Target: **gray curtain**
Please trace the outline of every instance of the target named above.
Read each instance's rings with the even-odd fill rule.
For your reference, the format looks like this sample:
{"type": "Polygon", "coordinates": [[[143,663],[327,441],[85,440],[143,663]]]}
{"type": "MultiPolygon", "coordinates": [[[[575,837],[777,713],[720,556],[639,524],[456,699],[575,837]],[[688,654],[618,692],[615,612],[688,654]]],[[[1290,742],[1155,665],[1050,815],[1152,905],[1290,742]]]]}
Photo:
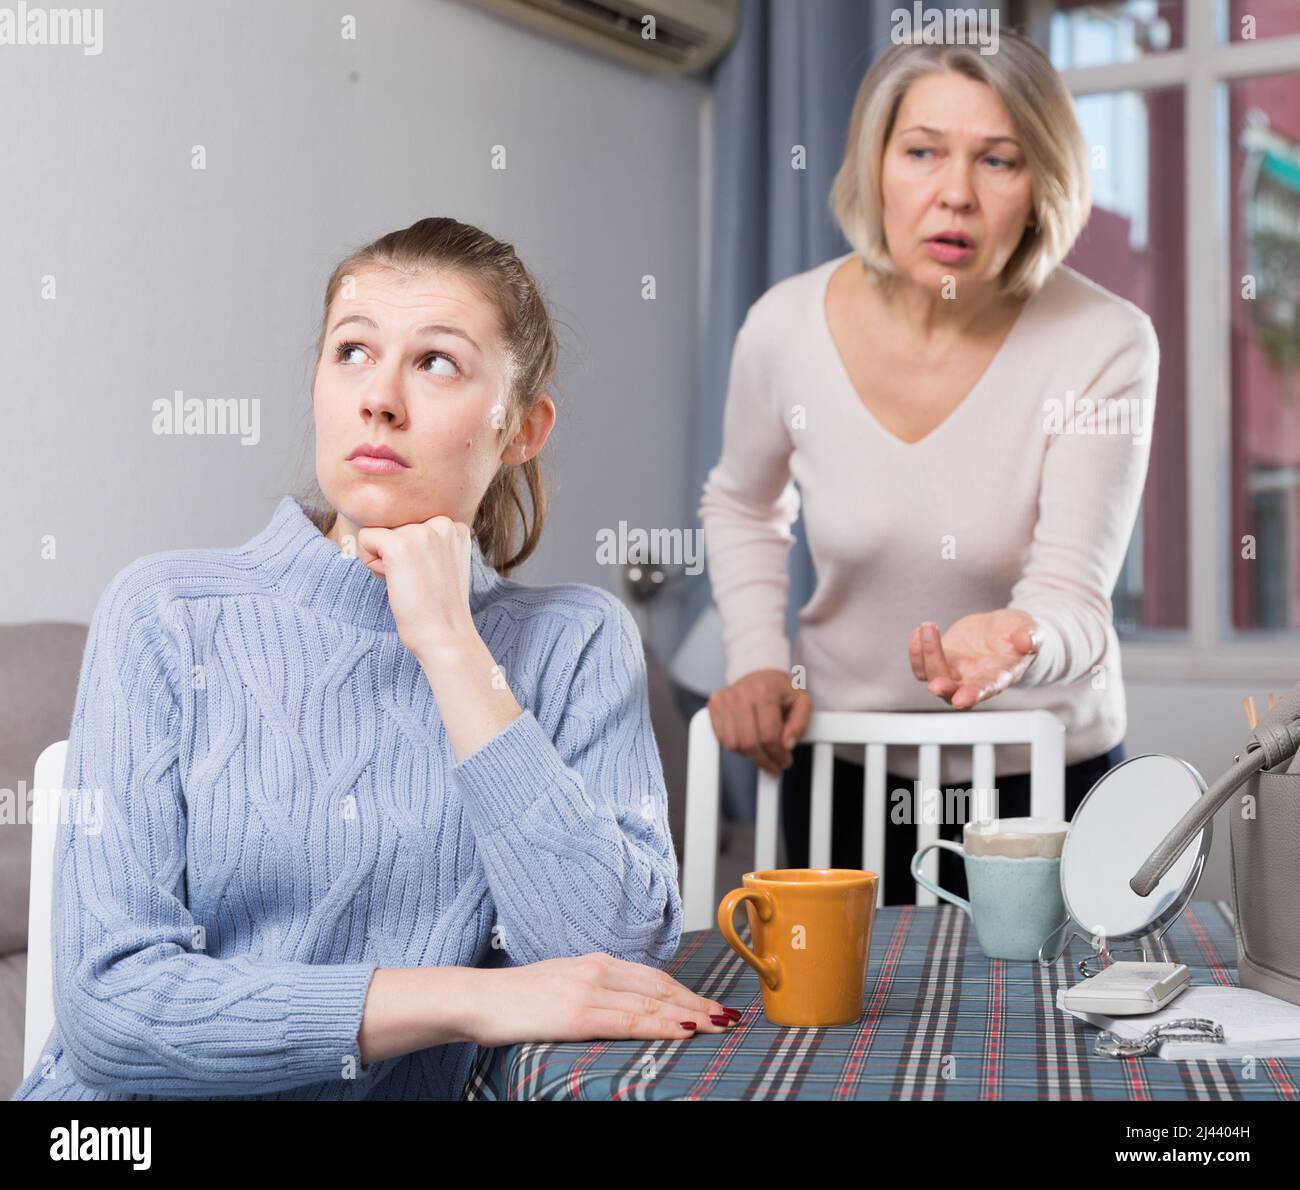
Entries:
{"type": "MultiPolygon", "coordinates": [[[[890,39],[890,14],[903,0],[742,0],[738,39],[713,71],[714,124],[707,333],[701,357],[693,439],[691,510],[697,510],[704,480],[720,456],[724,405],[732,344],[749,306],[774,283],[850,250],[828,211],[830,185],[843,157],[852,102],[865,71],[890,39]],[[806,169],[791,168],[793,146],[804,145],[806,169]]],[[[790,594],[786,627],[792,636],[797,614],[815,588],[815,574],[799,518],[790,555],[790,594]]],[[[754,767],[742,760],[743,770],[730,763],[724,772],[729,810],[743,819],[751,816],[754,767]]],[[[712,599],[706,582],[692,583],[688,598],[688,624],[712,599]]],[[[969,5],[925,3],[926,10],[969,5]]]]}
{"type": "MultiPolygon", "coordinates": [[[[874,56],[888,43],[891,0],[742,0],[738,39],[713,71],[714,122],[707,334],[701,358],[694,436],[692,511],[697,508],[704,481],[720,456],[724,405],[732,343],[749,306],[774,283],[849,250],[830,214],[826,200],[844,151],[848,121],[857,87],[874,56]],[[806,169],[790,166],[793,146],[804,145],[806,169]]],[[[791,553],[791,590],[787,624],[792,632],[796,614],[811,594],[815,578],[799,520],[791,553]]],[[[690,605],[691,618],[712,599],[706,583],[696,583],[690,605]]]]}

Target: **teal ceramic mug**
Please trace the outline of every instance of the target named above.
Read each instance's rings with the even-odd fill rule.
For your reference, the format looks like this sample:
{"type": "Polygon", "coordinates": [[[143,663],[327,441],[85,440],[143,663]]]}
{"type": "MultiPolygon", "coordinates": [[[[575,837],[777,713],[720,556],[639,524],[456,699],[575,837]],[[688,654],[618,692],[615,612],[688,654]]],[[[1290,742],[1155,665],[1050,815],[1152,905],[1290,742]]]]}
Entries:
{"type": "Polygon", "coordinates": [[[963,910],[972,920],[982,951],[991,959],[1036,960],[1041,945],[1067,918],[1060,882],[1060,854],[1070,823],[1056,820],[1025,818],[1009,818],[965,824],[962,846],[944,839],[931,841],[919,849],[911,859],[911,873],[918,884],[963,910]],[[970,900],[961,898],[930,881],[919,869],[924,855],[932,848],[947,849],[963,857],[970,900]]]}

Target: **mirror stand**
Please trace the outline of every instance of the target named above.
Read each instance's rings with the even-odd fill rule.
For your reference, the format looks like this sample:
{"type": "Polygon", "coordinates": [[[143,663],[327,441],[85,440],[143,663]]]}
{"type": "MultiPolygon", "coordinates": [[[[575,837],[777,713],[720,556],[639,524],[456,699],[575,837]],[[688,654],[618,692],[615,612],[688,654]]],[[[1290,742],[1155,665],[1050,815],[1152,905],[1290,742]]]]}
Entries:
{"type": "Polygon", "coordinates": [[[1048,966],[1054,964],[1065,950],[1071,936],[1078,937],[1093,947],[1093,953],[1079,960],[1077,965],[1080,972],[1086,979],[1095,976],[1116,960],[1117,956],[1134,956],[1128,961],[1173,962],[1165,944],[1165,935],[1172,921],[1155,931],[1129,939],[1116,940],[1116,944],[1096,943],[1096,936],[1085,935],[1073,927],[1074,921],[1067,919],[1044,943],[1040,950],[1038,960],[1041,965],[1048,966]]]}
{"type": "Polygon", "coordinates": [[[1077,963],[1084,978],[1096,976],[1120,954],[1131,961],[1173,962],[1166,945],[1165,934],[1184,910],[1198,885],[1211,845],[1211,824],[1206,825],[1148,897],[1137,897],[1126,883],[1134,858],[1140,862],[1168,831],[1168,827],[1204,794],[1207,786],[1193,767],[1178,759],[1160,754],[1147,754],[1126,760],[1098,780],[1077,808],[1062,851],[1061,878],[1067,917],[1040,946],[1038,963],[1049,967],[1063,955],[1073,935],[1086,943],[1091,953],[1077,963]]]}

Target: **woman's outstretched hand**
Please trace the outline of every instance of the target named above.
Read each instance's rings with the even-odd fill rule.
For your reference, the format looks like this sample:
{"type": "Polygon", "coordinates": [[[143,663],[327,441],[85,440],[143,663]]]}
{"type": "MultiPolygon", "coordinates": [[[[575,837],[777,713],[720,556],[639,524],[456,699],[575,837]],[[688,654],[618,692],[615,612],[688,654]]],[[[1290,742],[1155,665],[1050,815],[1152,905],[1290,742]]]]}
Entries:
{"type": "Polygon", "coordinates": [[[965,709],[994,696],[1019,681],[1042,643],[1037,636],[1037,622],[1025,612],[1013,609],[967,615],[954,622],[940,639],[938,626],[929,620],[914,629],[909,640],[909,657],[914,677],[927,683],[929,691],[959,709],[965,709]]]}
{"type": "Polygon", "coordinates": [[[720,1002],[701,997],[658,968],[594,952],[578,957],[553,958],[515,967],[465,970],[474,981],[471,1018],[466,1029],[470,1040],[485,1048],[527,1041],[586,1041],[603,1039],[681,1040],[698,1033],[724,1031],[740,1014],[735,1010],[728,1013],[720,1002]]]}

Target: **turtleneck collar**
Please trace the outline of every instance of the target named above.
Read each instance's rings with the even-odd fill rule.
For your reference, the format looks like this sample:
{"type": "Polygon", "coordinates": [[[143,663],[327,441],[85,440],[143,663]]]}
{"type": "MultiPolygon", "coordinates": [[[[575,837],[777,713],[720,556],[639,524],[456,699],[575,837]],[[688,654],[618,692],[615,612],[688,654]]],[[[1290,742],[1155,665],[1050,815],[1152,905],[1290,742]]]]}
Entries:
{"type": "MultiPolygon", "coordinates": [[[[286,495],[279,503],[268,526],[242,546],[240,552],[268,576],[275,588],[298,603],[314,608],[325,615],[371,631],[396,632],[385,579],[372,573],[357,557],[347,555],[316,527],[293,496],[286,495]]],[[[490,602],[504,580],[487,562],[476,539],[471,539],[470,609],[473,616],[490,602]]]]}

